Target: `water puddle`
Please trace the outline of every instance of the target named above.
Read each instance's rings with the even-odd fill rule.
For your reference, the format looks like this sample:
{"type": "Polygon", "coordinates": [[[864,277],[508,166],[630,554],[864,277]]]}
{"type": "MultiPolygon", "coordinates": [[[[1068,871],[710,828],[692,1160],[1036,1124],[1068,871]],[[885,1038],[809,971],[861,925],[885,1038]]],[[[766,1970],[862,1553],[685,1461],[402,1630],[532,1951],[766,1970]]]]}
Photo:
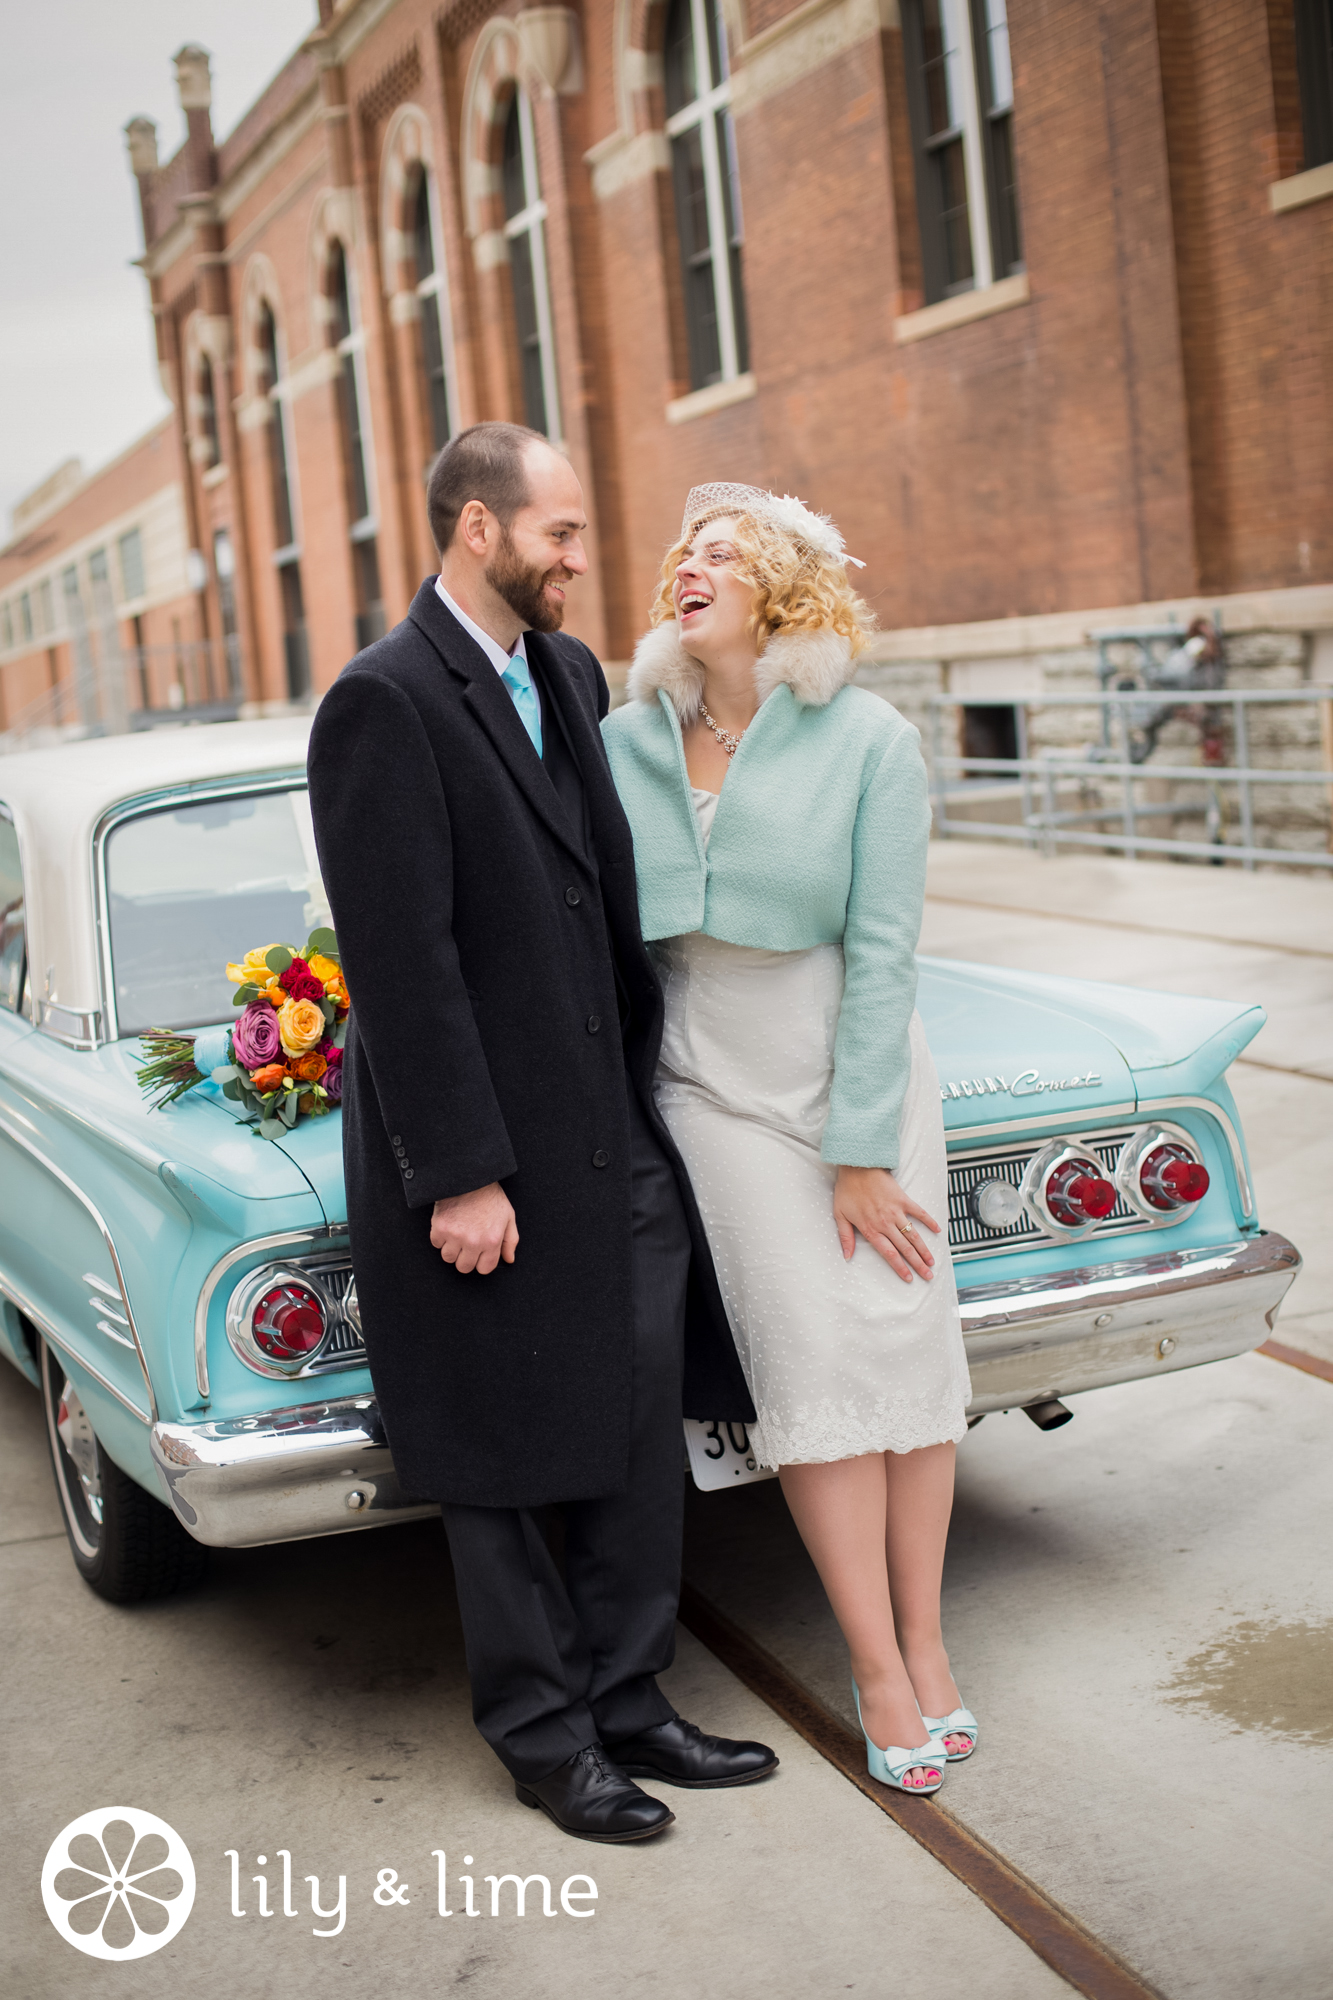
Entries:
{"type": "Polygon", "coordinates": [[[1333,1744],[1333,1620],[1281,1623],[1246,1620],[1187,1658],[1161,1687],[1168,1701],[1179,1708],[1204,1712],[1232,1724],[1235,1729],[1266,1731],[1303,1744],[1333,1744]]]}

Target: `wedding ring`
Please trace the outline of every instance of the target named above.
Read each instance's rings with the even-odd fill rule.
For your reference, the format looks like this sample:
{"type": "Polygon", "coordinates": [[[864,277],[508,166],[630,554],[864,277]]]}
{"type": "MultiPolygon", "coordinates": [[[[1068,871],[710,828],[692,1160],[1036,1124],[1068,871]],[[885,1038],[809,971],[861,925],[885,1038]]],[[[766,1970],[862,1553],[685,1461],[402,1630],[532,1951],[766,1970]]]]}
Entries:
{"type": "Polygon", "coordinates": [[[904,1219],[901,1226],[904,1233],[914,1233],[914,1226],[910,1220],[904,1219]]]}

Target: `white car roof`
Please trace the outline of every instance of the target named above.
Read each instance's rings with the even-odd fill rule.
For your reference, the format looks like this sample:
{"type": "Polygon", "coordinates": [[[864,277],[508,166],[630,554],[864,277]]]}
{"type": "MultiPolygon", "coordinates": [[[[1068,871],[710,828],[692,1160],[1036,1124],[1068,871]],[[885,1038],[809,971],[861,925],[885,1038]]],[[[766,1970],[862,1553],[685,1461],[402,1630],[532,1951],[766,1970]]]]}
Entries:
{"type": "Polygon", "coordinates": [[[96,827],[112,807],[175,787],[304,768],[311,718],[307,715],[265,721],[165,728],[0,756],[0,801],[17,825],[23,866],[28,933],[29,988],[37,1005],[48,1002],[75,1015],[92,1015],[101,1005],[96,945],[92,840],[96,827]]]}

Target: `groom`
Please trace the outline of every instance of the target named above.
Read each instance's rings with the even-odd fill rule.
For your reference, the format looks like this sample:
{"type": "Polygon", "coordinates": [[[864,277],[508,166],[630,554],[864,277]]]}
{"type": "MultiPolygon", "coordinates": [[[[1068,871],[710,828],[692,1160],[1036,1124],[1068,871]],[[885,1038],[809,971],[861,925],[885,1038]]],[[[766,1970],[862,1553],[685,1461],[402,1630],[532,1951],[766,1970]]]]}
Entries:
{"type": "Polygon", "coordinates": [[[568,586],[586,571],[582,490],[567,461],[534,431],[492,422],[462,432],[438,457],[427,494],[441,574],[422,585],[405,621],[351,662],[320,704],[310,740],[309,779],[319,853],[353,1003],[344,1068],[343,1116],[348,1215],[365,1347],[402,1487],[440,1500],[454,1565],[477,1725],[516,1780],[517,1796],[573,1835],[612,1842],[650,1837],[674,1818],[634,1777],[694,1788],[744,1784],[777,1766],[770,1748],[711,1737],[676,1715],[654,1679],[673,1659],[683,1504],[682,1414],[743,1419],[752,1414],[690,1185],[651,1096],[663,1001],[639,931],[631,837],[609,776],[597,724],[609,705],[605,679],[589,648],[560,632],[568,586]],[[563,1561],[551,1552],[549,1507],[563,1516],[563,1561]]]}

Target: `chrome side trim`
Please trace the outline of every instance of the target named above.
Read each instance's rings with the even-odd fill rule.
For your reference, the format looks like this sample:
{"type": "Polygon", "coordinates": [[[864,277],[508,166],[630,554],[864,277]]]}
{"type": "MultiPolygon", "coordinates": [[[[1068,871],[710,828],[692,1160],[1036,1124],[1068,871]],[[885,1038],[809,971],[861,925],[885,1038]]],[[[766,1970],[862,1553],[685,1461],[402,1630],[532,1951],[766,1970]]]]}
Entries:
{"type": "Polygon", "coordinates": [[[196,1382],[200,1399],[207,1404],[210,1395],[207,1348],[208,1317],[212,1299],[223,1277],[241,1261],[252,1255],[300,1244],[329,1244],[348,1235],[344,1225],[314,1225],[306,1230],[283,1233],[247,1241],[229,1252],[211,1269],[202,1286],[196,1306],[194,1322],[194,1358],[196,1382]]]}
{"type": "Polygon", "coordinates": [[[0,1275],[0,1292],[11,1301],[24,1316],[31,1320],[46,1341],[70,1358],[131,1414],[147,1426],[156,1420],[133,1401],[51,1325],[39,1308],[6,1276],[0,1275]]]}
{"type": "Polygon", "coordinates": [[[1229,1115],[1210,1099],[1194,1096],[1175,1096],[1144,1100],[1139,1107],[1141,1112],[1158,1113],[1182,1109],[1198,1110],[1210,1116],[1220,1127],[1228,1145],[1241,1203],[1242,1213],[1246,1220],[1254,1220],[1255,1204],[1239,1134],[1229,1115]]]}
{"type": "MultiPolygon", "coordinates": [[[[107,1223],[90,1197],[31,1141],[15,1129],[9,1119],[0,1114],[0,1130],[64,1186],[90,1215],[104,1240],[119,1289],[119,1295],[148,1396],[149,1421],[157,1422],[157,1409],[155,1395],[123,1272],[115,1244],[107,1223]]],[[[142,1414],[126,1398],[120,1397],[137,1415],[142,1414]]],[[[82,1359],[75,1350],[67,1349],[77,1359],[82,1359]]]]}
{"type": "MultiPolygon", "coordinates": [[[[1052,1125],[1058,1122],[1049,1111],[1044,1116],[1000,1121],[969,1127],[945,1128],[946,1145],[1001,1137],[1008,1134],[1043,1133],[1052,1132],[1052,1125]]],[[[1059,1122],[1059,1133],[1073,1132],[1086,1127],[1095,1127],[1135,1115],[1140,1107],[1134,1099],[1124,1102],[1096,1106],[1071,1114],[1068,1120],[1059,1122]]]]}

